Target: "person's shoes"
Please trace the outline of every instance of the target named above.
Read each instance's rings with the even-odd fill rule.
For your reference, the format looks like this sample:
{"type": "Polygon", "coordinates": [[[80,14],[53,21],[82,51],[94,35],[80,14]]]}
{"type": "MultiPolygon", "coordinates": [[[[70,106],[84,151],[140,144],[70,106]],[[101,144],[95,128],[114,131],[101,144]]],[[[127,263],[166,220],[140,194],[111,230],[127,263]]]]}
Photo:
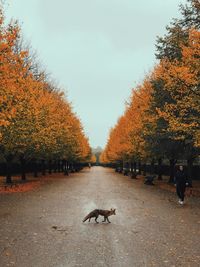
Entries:
{"type": "Polygon", "coordinates": [[[181,204],[181,199],[180,200],[179,198],[178,203],[181,204]]]}
{"type": "Polygon", "coordinates": [[[184,203],[184,201],[179,200],[181,201],[179,202],[182,206],[184,203]]]}

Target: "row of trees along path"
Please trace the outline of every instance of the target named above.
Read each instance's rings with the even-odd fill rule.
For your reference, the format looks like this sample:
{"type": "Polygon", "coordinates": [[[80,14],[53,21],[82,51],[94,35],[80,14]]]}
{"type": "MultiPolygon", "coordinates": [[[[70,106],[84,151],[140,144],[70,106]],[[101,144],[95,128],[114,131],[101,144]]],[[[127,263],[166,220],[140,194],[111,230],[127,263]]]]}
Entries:
{"type": "Polygon", "coordinates": [[[52,168],[52,161],[54,164],[54,169],[64,169],[66,173],[70,166],[85,162],[91,158],[91,150],[87,139],[83,131],[81,123],[77,116],[73,113],[71,105],[67,100],[63,92],[56,87],[47,77],[46,73],[40,70],[37,63],[29,50],[23,48],[19,25],[15,21],[5,26],[3,12],[1,8],[0,15],[0,113],[0,161],[6,163],[7,167],[6,183],[12,183],[11,170],[13,161],[17,161],[21,164],[22,174],[22,180],[26,179],[25,169],[26,163],[31,161],[35,169],[35,176],[37,176],[37,163],[40,162],[40,168],[44,174],[46,165],[48,164],[50,173],[52,168]]]}
{"type": "Polygon", "coordinates": [[[158,62],[151,73],[145,77],[143,82],[133,89],[132,94],[126,106],[125,112],[119,119],[115,127],[111,129],[107,145],[101,156],[101,162],[106,163],[114,163],[122,166],[123,163],[130,166],[132,173],[136,166],[136,162],[140,169],[142,163],[144,169],[147,162],[158,162],[159,178],[161,178],[162,164],[163,159],[169,160],[170,166],[170,178],[169,182],[173,182],[174,172],[174,168],[177,160],[187,160],[188,164],[188,175],[192,179],[192,167],[194,160],[198,157],[200,149],[200,2],[197,0],[189,0],[186,6],[180,5],[181,16],[182,15],[180,19],[176,19],[168,26],[166,35],[157,39],[157,55],[158,62]]]}

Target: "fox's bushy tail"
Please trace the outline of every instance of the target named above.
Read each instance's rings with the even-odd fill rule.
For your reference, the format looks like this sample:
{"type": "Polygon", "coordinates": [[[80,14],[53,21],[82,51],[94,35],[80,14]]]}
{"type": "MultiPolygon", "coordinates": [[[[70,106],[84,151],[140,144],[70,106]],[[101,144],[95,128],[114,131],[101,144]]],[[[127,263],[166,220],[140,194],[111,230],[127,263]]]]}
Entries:
{"type": "Polygon", "coordinates": [[[84,222],[88,219],[90,218],[90,214],[89,214],[83,219],[83,223],[84,222]]]}

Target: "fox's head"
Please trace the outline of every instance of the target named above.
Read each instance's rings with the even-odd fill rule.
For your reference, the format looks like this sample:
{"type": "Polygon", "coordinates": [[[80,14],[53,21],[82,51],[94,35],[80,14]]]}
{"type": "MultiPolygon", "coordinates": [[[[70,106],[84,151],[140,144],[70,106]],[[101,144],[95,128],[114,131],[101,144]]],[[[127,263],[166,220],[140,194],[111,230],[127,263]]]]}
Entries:
{"type": "Polygon", "coordinates": [[[111,214],[116,215],[116,211],[115,213],[116,209],[112,209],[111,207],[110,212],[111,214]]]}

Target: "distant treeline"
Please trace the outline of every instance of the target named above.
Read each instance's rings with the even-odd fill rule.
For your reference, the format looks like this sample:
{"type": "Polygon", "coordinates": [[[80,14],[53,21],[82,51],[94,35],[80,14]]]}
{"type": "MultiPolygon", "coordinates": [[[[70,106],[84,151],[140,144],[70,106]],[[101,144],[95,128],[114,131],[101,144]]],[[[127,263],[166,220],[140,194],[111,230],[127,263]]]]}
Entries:
{"type": "MultiPolygon", "coordinates": [[[[108,167],[116,169],[120,172],[132,176],[134,173],[135,177],[139,174],[143,175],[152,174],[156,174],[158,179],[158,180],[162,180],[163,176],[169,176],[174,174],[176,170],[176,166],[172,169],[170,165],[164,164],[160,166],[159,167],[158,163],[153,164],[149,163],[145,164],[133,164],[132,169],[128,164],[128,163],[123,166],[119,163],[109,163],[105,164],[101,164],[101,166],[108,167]]],[[[184,168],[185,171],[189,181],[192,185],[192,180],[200,180],[200,165],[193,165],[191,169],[186,165],[183,164],[184,168]]]]}
{"type": "MultiPolygon", "coordinates": [[[[22,177],[28,173],[29,174],[33,173],[31,174],[35,177],[37,177],[40,175],[52,174],[53,173],[62,172],[66,175],[67,175],[71,172],[75,172],[80,171],[83,167],[88,166],[88,163],[81,163],[77,162],[71,163],[73,162],[68,162],[65,160],[56,160],[52,161],[52,160],[47,161],[43,160],[31,160],[33,161],[29,161],[24,165],[22,165],[21,162],[12,162],[12,166],[9,166],[9,170],[12,174],[13,175],[21,175],[22,177]]],[[[8,171],[6,162],[1,162],[0,165],[0,176],[6,176],[8,171]]]]}

